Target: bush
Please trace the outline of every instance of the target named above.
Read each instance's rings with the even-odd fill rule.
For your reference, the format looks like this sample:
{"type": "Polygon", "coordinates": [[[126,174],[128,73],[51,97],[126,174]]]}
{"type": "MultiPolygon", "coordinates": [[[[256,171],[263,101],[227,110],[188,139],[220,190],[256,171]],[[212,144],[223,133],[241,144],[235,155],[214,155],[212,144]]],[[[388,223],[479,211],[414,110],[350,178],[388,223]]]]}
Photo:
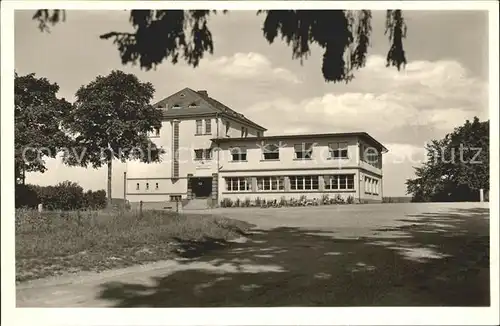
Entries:
{"type": "Polygon", "coordinates": [[[288,204],[286,198],[287,197],[282,196],[280,199],[279,205],[280,204],[282,206],[288,206],[288,204]]]}
{"type": "Polygon", "coordinates": [[[346,201],[347,204],[353,204],[354,202],[354,197],[350,195],[349,195],[346,201]]]}
{"type": "Polygon", "coordinates": [[[33,209],[37,207],[40,201],[37,190],[37,186],[30,185],[16,184],[15,187],[15,208],[31,208],[33,209]]]}
{"type": "Polygon", "coordinates": [[[244,203],[244,207],[250,207],[251,200],[249,200],[251,199],[247,197],[246,199],[245,197],[244,203]]]}
{"type": "Polygon", "coordinates": [[[221,207],[232,207],[233,205],[233,203],[231,199],[229,198],[224,198],[221,202],[221,207]]]}
{"type": "Polygon", "coordinates": [[[335,198],[335,203],[338,204],[343,204],[345,203],[344,200],[340,194],[337,194],[335,198]]]}
{"type": "Polygon", "coordinates": [[[260,207],[262,202],[260,198],[260,197],[257,197],[255,200],[255,204],[258,208],[259,205],[260,207]]]}
{"type": "Polygon", "coordinates": [[[240,207],[241,203],[240,199],[238,198],[237,198],[234,204],[234,207],[240,207]]]}
{"type": "Polygon", "coordinates": [[[83,196],[84,203],[84,207],[88,209],[96,210],[105,208],[107,204],[106,192],[103,190],[94,191],[88,190],[83,196]]]}
{"type": "Polygon", "coordinates": [[[16,185],[15,192],[16,203],[16,208],[26,207],[31,208],[36,208],[39,203],[43,204],[44,210],[74,210],[87,209],[96,210],[105,208],[107,203],[106,198],[106,193],[104,190],[92,191],[90,190],[84,193],[83,188],[76,183],[68,181],[64,181],[54,186],[20,185],[16,185]]]}
{"type": "Polygon", "coordinates": [[[321,204],[325,204],[324,205],[330,204],[330,199],[328,194],[323,194],[321,200],[321,204]]]}

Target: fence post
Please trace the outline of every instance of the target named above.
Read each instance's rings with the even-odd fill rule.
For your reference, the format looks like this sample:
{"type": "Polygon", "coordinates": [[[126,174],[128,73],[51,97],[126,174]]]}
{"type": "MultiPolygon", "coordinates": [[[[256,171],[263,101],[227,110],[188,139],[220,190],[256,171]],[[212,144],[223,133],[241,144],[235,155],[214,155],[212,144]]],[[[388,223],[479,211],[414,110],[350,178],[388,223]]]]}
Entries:
{"type": "Polygon", "coordinates": [[[38,205],[38,211],[40,214],[43,210],[43,204],[41,203],[39,204],[38,205]]]}
{"type": "Polygon", "coordinates": [[[143,207],[143,202],[141,199],[139,208],[140,212],[140,217],[142,217],[143,207]]]}
{"type": "Polygon", "coordinates": [[[480,202],[484,202],[484,189],[480,189],[480,202]]]}
{"type": "Polygon", "coordinates": [[[176,212],[179,213],[179,199],[177,196],[176,201],[176,212]]]}

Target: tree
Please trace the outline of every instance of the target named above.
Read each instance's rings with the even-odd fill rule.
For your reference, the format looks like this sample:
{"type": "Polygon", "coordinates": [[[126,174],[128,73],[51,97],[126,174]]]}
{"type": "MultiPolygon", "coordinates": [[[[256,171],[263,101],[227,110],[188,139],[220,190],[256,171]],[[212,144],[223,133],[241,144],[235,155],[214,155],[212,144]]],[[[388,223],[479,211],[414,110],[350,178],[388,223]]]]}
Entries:
{"type": "Polygon", "coordinates": [[[99,76],[87,85],[80,88],[76,93],[76,100],[70,114],[64,122],[64,126],[73,136],[74,146],[73,150],[64,152],[64,160],[67,165],[86,167],[91,164],[93,168],[98,168],[106,164],[108,169],[107,182],[107,195],[108,205],[111,205],[111,197],[112,160],[117,159],[124,163],[127,159],[137,159],[147,163],[160,161],[160,156],[164,151],[156,146],[148,137],[148,133],[161,128],[162,111],[149,104],[153,97],[154,89],[151,83],[141,83],[135,75],[125,73],[121,71],[113,71],[107,76],[99,76]]]}
{"type": "Polygon", "coordinates": [[[59,99],[56,95],[59,90],[59,86],[45,78],[37,78],[34,73],[22,76],[15,73],[15,167],[15,176],[16,184],[25,184],[25,172],[46,172],[44,157],[56,157],[59,148],[68,145],[69,138],[61,128],[61,123],[71,109],[71,104],[64,99],[59,99]]]}
{"type": "Polygon", "coordinates": [[[440,140],[434,140],[426,146],[427,154],[427,161],[420,167],[415,168],[416,179],[407,179],[407,193],[413,195],[413,201],[421,202],[434,201],[466,201],[477,200],[479,195],[479,189],[489,189],[489,121],[481,122],[475,117],[472,123],[468,120],[462,125],[440,140]]]}
{"type": "MultiPolygon", "coordinates": [[[[365,65],[372,30],[371,25],[372,14],[370,10],[260,10],[256,14],[266,14],[263,26],[263,35],[271,45],[279,35],[287,44],[292,46],[293,59],[306,59],[310,53],[311,45],[316,44],[324,50],[322,72],[326,82],[348,82],[354,78],[353,72],[365,65]]],[[[101,39],[110,39],[117,45],[123,64],[139,63],[141,68],[148,70],[153,68],[164,60],[170,59],[172,64],[176,64],[181,56],[190,65],[196,68],[206,52],[213,54],[214,46],[212,35],[208,27],[208,19],[211,13],[216,15],[216,11],[204,10],[130,10],[130,21],[135,30],[134,33],[113,31],[101,35],[101,39]]],[[[387,56],[387,66],[395,66],[398,70],[407,63],[403,45],[403,40],[406,36],[407,27],[401,10],[387,10],[385,32],[391,43],[387,56]]],[[[33,19],[39,21],[39,28],[43,31],[48,30],[48,26],[65,20],[65,10],[36,10],[33,19]]]]}

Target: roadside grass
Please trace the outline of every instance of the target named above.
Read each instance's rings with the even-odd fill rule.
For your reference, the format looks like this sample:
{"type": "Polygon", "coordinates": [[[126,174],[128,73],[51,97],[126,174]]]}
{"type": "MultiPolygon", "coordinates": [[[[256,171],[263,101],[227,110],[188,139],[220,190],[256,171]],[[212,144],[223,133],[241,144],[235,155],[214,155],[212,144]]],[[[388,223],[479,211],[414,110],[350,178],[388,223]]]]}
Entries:
{"type": "Polygon", "coordinates": [[[20,282],[50,276],[82,271],[99,271],[173,258],[181,254],[180,248],[182,242],[204,242],[208,239],[227,240],[237,238],[252,225],[245,222],[205,215],[187,214],[178,214],[173,212],[145,211],[141,216],[135,212],[72,211],[64,212],[40,212],[20,209],[16,211],[15,241],[16,245],[16,281],[20,282]]]}

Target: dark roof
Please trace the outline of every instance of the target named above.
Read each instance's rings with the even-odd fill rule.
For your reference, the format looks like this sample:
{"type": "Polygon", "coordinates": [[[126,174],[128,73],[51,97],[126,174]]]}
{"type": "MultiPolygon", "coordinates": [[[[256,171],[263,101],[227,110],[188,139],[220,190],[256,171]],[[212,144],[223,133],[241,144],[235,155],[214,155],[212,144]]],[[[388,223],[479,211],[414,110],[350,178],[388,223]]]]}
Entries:
{"type": "Polygon", "coordinates": [[[168,109],[163,111],[163,117],[168,119],[171,118],[178,118],[192,116],[202,116],[218,114],[244,124],[250,125],[259,130],[265,131],[268,130],[247,118],[242,114],[237,112],[218,101],[208,96],[207,91],[195,91],[187,87],[182,90],[167,97],[153,104],[154,107],[159,107],[165,105],[170,98],[182,92],[189,92],[192,96],[197,97],[206,103],[205,105],[201,105],[194,108],[184,107],[177,109],[168,109]]]}
{"type": "Polygon", "coordinates": [[[307,134],[283,135],[276,135],[256,137],[249,137],[227,138],[215,138],[211,140],[217,143],[237,141],[246,141],[265,140],[278,140],[293,139],[316,138],[321,138],[344,137],[358,137],[363,138],[368,140],[377,146],[381,149],[383,153],[387,153],[388,149],[375,139],[366,132],[350,132],[346,133],[329,133],[307,134]]]}
{"type": "Polygon", "coordinates": [[[224,114],[236,120],[239,120],[251,125],[263,131],[267,131],[267,129],[259,125],[245,117],[244,115],[233,110],[222,103],[212,98],[207,95],[200,94],[204,99],[214,107],[224,114]]]}

